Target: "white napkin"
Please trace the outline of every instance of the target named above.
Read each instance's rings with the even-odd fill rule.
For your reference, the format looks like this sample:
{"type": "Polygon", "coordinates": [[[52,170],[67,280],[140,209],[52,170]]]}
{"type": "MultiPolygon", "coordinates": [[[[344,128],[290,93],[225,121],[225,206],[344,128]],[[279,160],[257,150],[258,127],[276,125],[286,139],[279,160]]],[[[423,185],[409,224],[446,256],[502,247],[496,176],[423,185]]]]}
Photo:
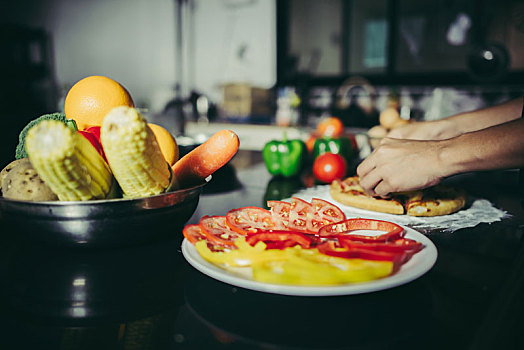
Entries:
{"type": "Polygon", "coordinates": [[[306,201],[311,201],[312,197],[326,200],[338,206],[345,213],[347,217],[362,217],[390,221],[416,229],[424,231],[428,231],[437,230],[450,233],[462,228],[473,227],[481,223],[492,223],[511,216],[510,214],[493,206],[489,200],[476,198],[470,198],[463,209],[455,213],[448,215],[432,217],[416,217],[405,215],[396,215],[377,212],[346,206],[335,201],[329,193],[330,185],[322,185],[305,189],[293,195],[306,201]]]}

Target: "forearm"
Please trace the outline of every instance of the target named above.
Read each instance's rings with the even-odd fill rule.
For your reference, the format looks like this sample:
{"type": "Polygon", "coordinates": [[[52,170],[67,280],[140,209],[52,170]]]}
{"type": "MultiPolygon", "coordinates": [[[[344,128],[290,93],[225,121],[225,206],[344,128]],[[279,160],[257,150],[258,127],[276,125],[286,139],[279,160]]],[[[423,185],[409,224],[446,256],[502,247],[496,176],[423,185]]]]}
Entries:
{"type": "Polygon", "coordinates": [[[444,120],[453,123],[453,127],[460,133],[464,133],[476,131],[496,125],[508,122],[517,119],[521,116],[523,108],[524,98],[520,97],[495,106],[480,109],[475,111],[462,113],[443,119],[444,120]]]}
{"type": "Polygon", "coordinates": [[[439,153],[439,157],[446,176],[472,171],[503,169],[524,167],[524,118],[518,119],[477,131],[466,133],[452,139],[442,141],[442,145],[439,153]]]}
{"type": "Polygon", "coordinates": [[[391,138],[419,140],[440,140],[449,139],[465,133],[472,132],[517,119],[521,116],[524,102],[524,98],[519,98],[494,106],[470,112],[466,112],[442,119],[431,121],[411,123],[403,127],[393,129],[387,136],[391,138]]]}

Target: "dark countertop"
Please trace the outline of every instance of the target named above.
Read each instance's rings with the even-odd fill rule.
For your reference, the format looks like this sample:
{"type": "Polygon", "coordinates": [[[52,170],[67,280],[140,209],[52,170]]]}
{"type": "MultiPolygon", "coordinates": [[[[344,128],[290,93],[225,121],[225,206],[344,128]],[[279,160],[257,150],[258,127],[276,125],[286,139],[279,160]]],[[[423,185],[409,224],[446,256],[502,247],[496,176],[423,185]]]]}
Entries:
{"type": "MultiPolygon", "coordinates": [[[[16,239],[6,239],[0,250],[0,349],[37,349],[377,349],[523,349],[524,343],[519,333],[523,326],[524,300],[524,202],[516,171],[469,174],[454,180],[472,195],[490,200],[495,206],[513,215],[501,221],[447,233],[438,231],[424,232],[436,245],[439,253],[435,266],[419,279],[398,287],[366,294],[330,297],[298,297],[262,293],[228,285],[205,276],[187,263],[180,252],[181,234],[176,232],[173,240],[140,247],[93,251],[61,250],[23,245],[16,239]]],[[[260,163],[260,155],[255,152],[242,152],[217,174],[201,196],[199,205],[189,223],[195,223],[202,215],[224,215],[229,209],[252,205],[262,207],[266,198],[278,196],[273,186],[280,186],[287,192],[297,190],[294,183],[277,184],[260,163]]]]}

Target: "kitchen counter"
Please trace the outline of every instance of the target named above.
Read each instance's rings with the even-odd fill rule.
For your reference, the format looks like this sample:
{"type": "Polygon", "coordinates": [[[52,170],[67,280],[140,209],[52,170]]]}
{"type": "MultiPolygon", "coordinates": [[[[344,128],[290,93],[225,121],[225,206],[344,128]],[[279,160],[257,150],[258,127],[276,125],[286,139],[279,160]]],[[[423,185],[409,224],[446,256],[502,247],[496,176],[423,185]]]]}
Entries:
{"type": "MultiPolygon", "coordinates": [[[[306,140],[311,130],[304,127],[282,127],[274,125],[255,125],[235,123],[216,122],[212,123],[198,122],[187,122],[185,126],[186,135],[191,139],[202,142],[211,135],[222,129],[228,129],[233,131],[239,136],[240,146],[241,150],[253,151],[262,150],[265,144],[274,139],[282,139],[285,133],[288,139],[302,139],[306,140]]],[[[180,138],[181,141],[184,142],[184,138],[180,138]]]]}
{"type": "MultiPolygon", "coordinates": [[[[257,292],[219,282],[199,272],[186,262],[181,252],[181,232],[172,240],[146,246],[121,249],[89,251],[71,251],[29,246],[18,240],[15,233],[2,233],[5,239],[0,251],[0,349],[35,349],[269,349],[523,349],[524,341],[520,335],[524,322],[524,203],[516,170],[463,175],[454,181],[474,196],[490,200],[494,205],[511,215],[497,222],[458,230],[451,233],[438,230],[423,232],[438,248],[438,258],[434,267],[420,278],[398,287],[364,294],[330,297],[298,297],[257,292]]],[[[241,151],[232,162],[217,173],[202,195],[197,209],[189,223],[195,223],[203,215],[223,215],[230,209],[245,206],[263,206],[265,199],[278,195],[271,187],[280,184],[283,197],[298,189],[297,184],[272,180],[263,165],[259,152],[241,151]]]]}

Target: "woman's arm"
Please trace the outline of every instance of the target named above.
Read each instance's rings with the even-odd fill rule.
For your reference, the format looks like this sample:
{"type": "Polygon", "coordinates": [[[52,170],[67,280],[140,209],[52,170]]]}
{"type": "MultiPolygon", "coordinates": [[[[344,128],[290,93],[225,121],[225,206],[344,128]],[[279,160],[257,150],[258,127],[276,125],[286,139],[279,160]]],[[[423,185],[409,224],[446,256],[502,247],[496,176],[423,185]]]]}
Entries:
{"type": "Polygon", "coordinates": [[[393,138],[423,140],[441,140],[454,137],[464,133],[476,131],[513,120],[518,119],[522,114],[524,99],[520,97],[498,105],[477,110],[470,112],[465,112],[446,118],[434,121],[420,122],[415,122],[393,130],[387,136],[393,138]]]}
{"type": "Polygon", "coordinates": [[[357,170],[362,187],[371,195],[386,196],[391,193],[418,189],[428,187],[436,184],[446,177],[456,174],[472,171],[488,170],[524,167],[524,117],[504,123],[480,130],[463,134],[453,138],[437,141],[403,140],[387,138],[369,157],[360,164],[357,170]]]}
{"type": "Polygon", "coordinates": [[[472,171],[517,168],[524,166],[524,117],[501,124],[493,126],[474,132],[465,133],[449,141],[449,145],[443,148],[440,156],[445,160],[450,175],[472,171]]]}

